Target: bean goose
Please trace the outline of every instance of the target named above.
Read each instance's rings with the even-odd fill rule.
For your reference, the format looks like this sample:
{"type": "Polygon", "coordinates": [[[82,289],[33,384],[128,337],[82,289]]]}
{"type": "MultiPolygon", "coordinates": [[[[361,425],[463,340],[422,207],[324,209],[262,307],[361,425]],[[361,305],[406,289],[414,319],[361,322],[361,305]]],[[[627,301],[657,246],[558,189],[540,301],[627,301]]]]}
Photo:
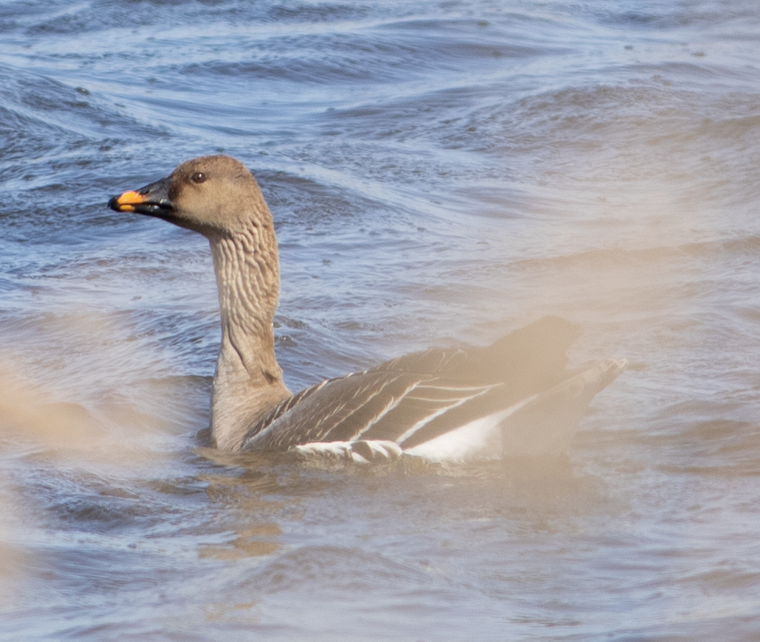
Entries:
{"type": "Polygon", "coordinates": [[[545,317],[502,338],[489,347],[432,349],[402,356],[362,372],[324,381],[293,395],[284,384],[274,349],[273,321],[279,294],[278,251],[271,214],[252,174],[237,160],[222,155],[197,158],[181,164],[167,178],[112,198],[108,206],[119,212],[133,212],[158,218],[203,234],[210,242],[218,287],[222,332],[211,401],[211,436],[217,448],[229,450],[294,450],[302,454],[336,457],[359,462],[391,460],[406,452],[437,460],[484,456],[534,455],[562,451],[593,396],[625,369],[626,360],[608,360],[574,370],[567,370],[566,350],[576,337],[576,327],[559,317],[545,317]]]}

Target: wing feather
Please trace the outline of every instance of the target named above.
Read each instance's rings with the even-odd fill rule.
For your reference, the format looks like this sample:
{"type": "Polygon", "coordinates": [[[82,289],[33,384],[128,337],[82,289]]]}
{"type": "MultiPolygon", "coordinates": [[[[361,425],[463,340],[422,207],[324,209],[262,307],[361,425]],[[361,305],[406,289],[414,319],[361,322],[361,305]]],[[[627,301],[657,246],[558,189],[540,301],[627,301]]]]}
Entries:
{"type": "Polygon", "coordinates": [[[418,386],[415,390],[415,395],[406,396],[383,416],[376,421],[374,426],[362,436],[366,439],[393,440],[401,444],[418,430],[436,418],[448,412],[452,409],[489,391],[494,386],[482,386],[476,387],[468,386],[456,387],[449,385],[445,385],[440,388],[436,387],[436,380],[425,382],[424,386],[418,386]],[[422,392],[426,397],[417,397],[422,392]],[[441,392],[436,399],[436,392],[441,392]]]}
{"type": "Polygon", "coordinates": [[[575,327],[558,317],[546,317],[500,339],[490,347],[433,349],[401,356],[365,371],[321,382],[285,400],[260,417],[250,426],[242,447],[247,450],[282,450],[305,444],[328,443],[352,443],[358,440],[393,442],[409,449],[481,418],[489,416],[546,390],[572,375],[566,369],[565,350],[575,336],[575,327]]]}

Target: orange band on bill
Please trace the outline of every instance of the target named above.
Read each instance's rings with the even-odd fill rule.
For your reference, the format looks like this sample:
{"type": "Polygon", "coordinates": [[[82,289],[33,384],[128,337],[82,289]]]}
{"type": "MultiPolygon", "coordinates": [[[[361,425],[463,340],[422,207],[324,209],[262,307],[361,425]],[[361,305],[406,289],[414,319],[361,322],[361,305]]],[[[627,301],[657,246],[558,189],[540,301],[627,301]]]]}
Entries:
{"type": "Polygon", "coordinates": [[[116,201],[116,203],[122,206],[142,203],[146,200],[144,196],[135,191],[128,191],[122,194],[116,201]]]}

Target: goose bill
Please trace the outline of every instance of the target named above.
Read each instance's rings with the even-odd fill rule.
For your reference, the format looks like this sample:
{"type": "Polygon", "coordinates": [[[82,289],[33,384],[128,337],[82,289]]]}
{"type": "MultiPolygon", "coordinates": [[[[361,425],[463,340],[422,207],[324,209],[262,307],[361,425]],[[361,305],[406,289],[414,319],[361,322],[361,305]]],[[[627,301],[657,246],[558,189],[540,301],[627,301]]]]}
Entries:
{"type": "Polygon", "coordinates": [[[128,191],[118,196],[112,197],[108,203],[109,207],[118,212],[131,212],[164,218],[173,212],[174,207],[168,195],[168,181],[164,179],[133,191],[128,191]]]}

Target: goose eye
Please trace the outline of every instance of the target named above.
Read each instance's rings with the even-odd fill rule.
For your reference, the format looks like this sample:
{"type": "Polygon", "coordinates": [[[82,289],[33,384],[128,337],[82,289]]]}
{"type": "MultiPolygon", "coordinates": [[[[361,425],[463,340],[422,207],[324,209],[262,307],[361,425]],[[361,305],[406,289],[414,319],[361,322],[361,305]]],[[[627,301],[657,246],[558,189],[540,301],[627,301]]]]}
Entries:
{"type": "Polygon", "coordinates": [[[197,172],[193,174],[190,178],[192,182],[197,184],[205,182],[207,178],[205,174],[201,172],[197,172]]]}

